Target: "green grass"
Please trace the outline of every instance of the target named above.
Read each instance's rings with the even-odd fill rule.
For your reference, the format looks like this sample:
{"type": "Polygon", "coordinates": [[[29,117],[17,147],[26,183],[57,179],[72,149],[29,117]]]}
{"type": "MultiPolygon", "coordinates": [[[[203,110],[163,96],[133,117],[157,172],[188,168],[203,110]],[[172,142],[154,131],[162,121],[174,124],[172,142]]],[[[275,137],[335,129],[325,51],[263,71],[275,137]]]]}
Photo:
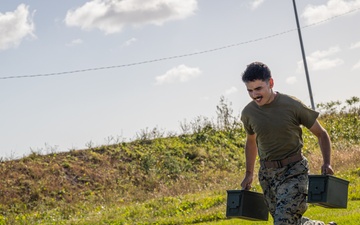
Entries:
{"type": "MultiPolygon", "coordinates": [[[[305,214],[305,216],[314,220],[318,220],[322,221],[326,223],[333,221],[339,224],[350,225],[358,225],[360,220],[360,201],[349,201],[347,209],[334,209],[326,208],[318,206],[310,205],[308,210],[305,214]]],[[[271,219],[273,218],[269,217],[269,221],[252,221],[241,219],[236,218],[212,222],[201,223],[200,225],[239,225],[268,225],[273,224],[271,219]]]]}
{"type": "MultiPolygon", "coordinates": [[[[221,192],[208,192],[200,194],[192,194],[184,196],[170,197],[166,197],[155,199],[140,203],[135,203],[127,205],[117,204],[119,205],[97,206],[93,207],[85,206],[87,210],[75,212],[71,218],[61,218],[60,214],[56,210],[47,212],[45,217],[36,212],[31,214],[23,214],[18,216],[12,221],[8,221],[8,223],[0,222],[0,224],[72,224],[87,225],[110,224],[156,224],[160,225],[171,224],[208,224],[216,225],[239,224],[249,225],[252,224],[272,224],[272,220],[270,216],[268,221],[251,221],[237,218],[227,219],[225,215],[226,209],[226,196],[221,192]]],[[[348,201],[348,207],[345,209],[337,209],[325,208],[320,206],[310,205],[308,210],[305,215],[310,218],[327,222],[335,221],[339,224],[353,225],[357,225],[360,220],[360,201],[348,201]]]]}
{"type": "MultiPolygon", "coordinates": [[[[240,219],[226,219],[226,200],[227,202],[226,190],[232,190],[236,188],[235,186],[227,186],[222,184],[223,189],[219,188],[215,191],[206,190],[193,193],[168,196],[160,196],[143,201],[135,201],[127,202],[122,198],[114,199],[91,204],[87,203],[66,205],[68,204],[63,201],[55,208],[51,210],[45,208],[18,214],[6,219],[0,216],[0,224],[67,224],[91,225],[106,224],[129,224],[127,225],[138,224],[146,225],[155,224],[159,225],[180,224],[215,224],[219,225],[230,224],[272,224],[270,217],[268,222],[257,222],[240,219]]],[[[349,200],[347,209],[332,209],[311,205],[305,215],[310,218],[318,220],[335,221],[340,224],[355,225],[360,218],[360,201],[355,199],[360,199],[360,181],[357,169],[353,172],[344,173],[342,177],[351,181],[349,188],[349,200]]],[[[236,184],[237,176],[232,176],[229,172],[228,177],[230,183],[236,184]]],[[[258,184],[254,186],[254,191],[261,191],[258,184]]],[[[220,174],[219,176],[226,176],[226,174],[220,174]]]]}

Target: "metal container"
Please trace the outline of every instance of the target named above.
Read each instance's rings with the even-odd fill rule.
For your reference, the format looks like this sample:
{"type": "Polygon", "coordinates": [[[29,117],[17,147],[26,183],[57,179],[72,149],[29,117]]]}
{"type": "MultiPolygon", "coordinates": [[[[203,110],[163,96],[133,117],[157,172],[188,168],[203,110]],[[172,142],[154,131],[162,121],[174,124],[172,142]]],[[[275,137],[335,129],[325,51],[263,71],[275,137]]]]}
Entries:
{"type": "Polygon", "coordinates": [[[227,190],[227,200],[226,217],[231,218],[240,218],[250,220],[255,220],[268,221],[268,209],[265,203],[265,200],[263,194],[255,192],[243,190],[227,190]]]}
{"type": "Polygon", "coordinates": [[[348,189],[349,181],[342,179],[329,175],[309,175],[308,202],[328,208],[347,208],[348,193],[348,189]]]}

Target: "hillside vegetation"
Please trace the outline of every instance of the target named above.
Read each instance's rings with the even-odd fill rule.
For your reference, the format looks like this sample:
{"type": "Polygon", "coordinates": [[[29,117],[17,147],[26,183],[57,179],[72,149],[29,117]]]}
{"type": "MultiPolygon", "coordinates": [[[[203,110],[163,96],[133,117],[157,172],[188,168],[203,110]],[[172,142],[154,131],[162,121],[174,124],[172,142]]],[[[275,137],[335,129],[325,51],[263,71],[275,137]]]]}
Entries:
{"type": "MultiPolygon", "coordinates": [[[[234,116],[230,104],[222,97],[216,109],[217,117],[215,122],[201,116],[188,123],[181,123],[182,135],[166,134],[156,128],[149,130],[142,130],[133,142],[122,142],[80,150],[73,150],[61,153],[51,153],[44,155],[34,152],[20,159],[2,159],[0,166],[0,224],[189,224],[209,221],[225,221],[226,201],[226,190],[238,189],[243,176],[245,158],[243,153],[245,134],[238,116],[234,116]]],[[[353,97],[344,103],[334,102],[317,105],[321,112],[320,121],[330,134],[333,144],[333,166],[336,172],[336,176],[350,181],[349,196],[350,201],[360,200],[360,118],[359,98],[353,97]]],[[[312,173],[318,174],[322,163],[321,154],[314,137],[304,128],[304,154],[309,159],[312,173]]],[[[256,182],[254,190],[261,191],[256,182]]]]}

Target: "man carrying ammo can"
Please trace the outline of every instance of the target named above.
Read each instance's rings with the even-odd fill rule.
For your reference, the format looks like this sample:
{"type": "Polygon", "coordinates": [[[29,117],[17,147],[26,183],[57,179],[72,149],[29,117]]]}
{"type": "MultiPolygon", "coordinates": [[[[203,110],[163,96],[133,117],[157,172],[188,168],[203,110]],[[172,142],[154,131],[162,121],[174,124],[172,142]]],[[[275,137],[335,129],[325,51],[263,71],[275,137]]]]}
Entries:
{"type": "MultiPolygon", "coordinates": [[[[270,69],[264,64],[260,62],[254,62],[247,66],[242,75],[242,79],[252,100],[242,111],[241,119],[244,125],[247,135],[245,147],[246,163],[246,173],[241,185],[243,189],[249,190],[253,181],[255,161],[258,153],[260,160],[259,181],[263,191],[266,204],[270,213],[274,220],[274,225],[287,225],[291,224],[298,225],[302,224],[309,225],[324,225],[324,222],[311,220],[303,216],[307,208],[306,198],[308,189],[308,175],[309,169],[307,160],[302,154],[303,141],[301,125],[306,127],[318,138],[318,142],[323,156],[323,164],[321,168],[322,174],[334,175],[331,165],[331,142],[327,131],[321,126],[317,120],[319,113],[310,109],[297,99],[285,94],[273,91],[274,81],[271,75],[270,69]]],[[[333,221],[329,225],[337,225],[333,221]]]]}

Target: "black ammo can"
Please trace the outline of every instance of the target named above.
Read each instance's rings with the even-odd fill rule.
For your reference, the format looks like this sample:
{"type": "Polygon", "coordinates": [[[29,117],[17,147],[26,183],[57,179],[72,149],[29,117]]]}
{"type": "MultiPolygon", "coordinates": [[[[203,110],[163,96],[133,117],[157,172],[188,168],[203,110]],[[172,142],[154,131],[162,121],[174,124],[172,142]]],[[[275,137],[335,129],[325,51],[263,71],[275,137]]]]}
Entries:
{"type": "Polygon", "coordinates": [[[308,199],[308,203],[312,203],[318,205],[328,208],[347,208],[348,188],[349,181],[345,180],[329,175],[309,175],[308,199]]]}
{"type": "Polygon", "coordinates": [[[268,221],[268,211],[263,194],[255,192],[243,190],[227,190],[227,200],[226,217],[231,218],[240,218],[250,220],[255,220],[268,221]]]}

